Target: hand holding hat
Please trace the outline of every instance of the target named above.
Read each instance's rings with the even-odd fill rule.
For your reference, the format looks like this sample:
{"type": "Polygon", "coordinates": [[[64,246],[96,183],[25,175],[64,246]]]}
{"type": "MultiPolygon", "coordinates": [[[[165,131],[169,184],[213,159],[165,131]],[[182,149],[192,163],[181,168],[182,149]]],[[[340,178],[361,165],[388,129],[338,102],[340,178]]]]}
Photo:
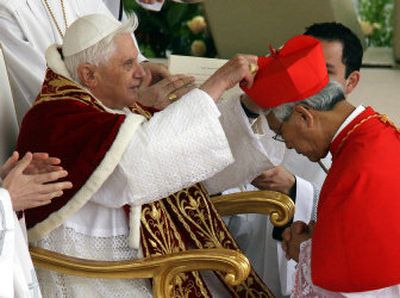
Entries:
{"type": "Polygon", "coordinates": [[[200,88],[206,91],[213,99],[218,100],[225,91],[234,87],[239,83],[243,86],[251,87],[253,83],[255,72],[257,69],[257,56],[249,55],[237,55],[226,63],[213,74],[200,88]]]}
{"type": "Polygon", "coordinates": [[[271,108],[286,103],[302,100],[316,94],[325,87],[329,80],[322,48],[318,40],[310,36],[298,35],[288,40],[280,50],[271,50],[270,56],[263,56],[258,58],[258,70],[254,80],[253,86],[247,86],[241,85],[242,89],[262,108],[271,108]]]}

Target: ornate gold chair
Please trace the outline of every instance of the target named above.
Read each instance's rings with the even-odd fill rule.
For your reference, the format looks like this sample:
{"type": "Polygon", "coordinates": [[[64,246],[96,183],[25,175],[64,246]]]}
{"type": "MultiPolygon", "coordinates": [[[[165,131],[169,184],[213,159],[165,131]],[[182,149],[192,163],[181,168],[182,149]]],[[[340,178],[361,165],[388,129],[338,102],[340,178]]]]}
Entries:
{"type": "MultiPolygon", "coordinates": [[[[146,278],[153,278],[153,296],[161,298],[172,297],[173,281],[178,274],[183,272],[203,270],[224,271],[226,281],[233,285],[240,284],[248,275],[250,271],[250,265],[248,259],[241,253],[237,251],[223,248],[207,249],[198,249],[162,256],[151,257],[138,260],[116,262],[112,261],[97,261],[78,259],[35,247],[30,247],[31,258],[36,267],[66,274],[92,278],[123,279],[146,278]]],[[[271,191],[256,191],[237,193],[213,197],[212,201],[221,215],[232,215],[242,213],[258,213],[269,215],[272,223],[277,226],[281,226],[287,223],[292,217],[294,213],[294,205],[290,198],[283,194],[271,191]]]]}

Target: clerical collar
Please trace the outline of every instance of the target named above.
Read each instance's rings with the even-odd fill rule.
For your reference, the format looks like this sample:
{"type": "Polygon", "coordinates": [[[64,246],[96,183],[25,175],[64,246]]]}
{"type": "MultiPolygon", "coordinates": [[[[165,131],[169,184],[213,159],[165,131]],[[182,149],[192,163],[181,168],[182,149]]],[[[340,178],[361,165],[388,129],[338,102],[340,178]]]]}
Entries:
{"type": "Polygon", "coordinates": [[[363,105],[359,105],[344,121],[340,126],[336,132],[333,138],[332,137],[331,143],[332,143],[342,130],[352,121],[366,109],[363,105]]]}

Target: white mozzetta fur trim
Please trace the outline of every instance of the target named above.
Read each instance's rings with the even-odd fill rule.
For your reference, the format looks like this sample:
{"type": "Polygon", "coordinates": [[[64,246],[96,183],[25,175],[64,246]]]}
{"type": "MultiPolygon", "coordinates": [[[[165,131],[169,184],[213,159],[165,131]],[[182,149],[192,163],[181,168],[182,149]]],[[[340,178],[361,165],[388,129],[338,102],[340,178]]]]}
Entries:
{"type": "MultiPolygon", "coordinates": [[[[112,173],[116,167],[139,125],[144,121],[144,117],[135,114],[131,114],[126,116],[125,120],[122,124],[116,137],[112,145],[106,154],[102,161],[79,191],[68,201],[68,203],[59,210],[53,213],[43,221],[37,224],[28,231],[28,237],[30,242],[37,241],[61,225],[68,218],[77,212],[83,205],[89,201],[93,194],[97,192],[100,187],[104,182],[112,173]]],[[[140,215],[138,221],[135,216],[134,228],[137,230],[137,226],[140,226],[140,215]]],[[[141,210],[141,206],[138,206],[132,209],[137,209],[141,210]]],[[[136,237],[136,235],[131,235],[136,237]]]]}
{"type": "Polygon", "coordinates": [[[138,250],[140,245],[140,226],[141,210],[142,210],[141,206],[135,206],[131,205],[130,208],[129,227],[130,225],[129,243],[130,247],[134,249],[138,250]]]}
{"type": "Polygon", "coordinates": [[[48,67],[55,72],[67,78],[72,80],[71,76],[65,65],[59,52],[58,49],[62,46],[57,44],[52,44],[46,51],[45,56],[47,64],[48,67]]]}

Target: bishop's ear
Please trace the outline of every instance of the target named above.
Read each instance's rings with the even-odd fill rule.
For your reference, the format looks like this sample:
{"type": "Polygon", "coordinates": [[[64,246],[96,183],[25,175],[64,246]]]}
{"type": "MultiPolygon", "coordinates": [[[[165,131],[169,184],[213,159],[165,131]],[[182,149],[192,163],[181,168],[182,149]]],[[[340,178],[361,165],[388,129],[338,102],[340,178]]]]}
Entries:
{"type": "Polygon", "coordinates": [[[294,107],[294,111],[304,124],[305,125],[310,128],[311,127],[313,126],[314,122],[314,115],[312,111],[308,106],[302,105],[297,105],[294,107]]]}
{"type": "Polygon", "coordinates": [[[91,90],[93,90],[97,85],[97,79],[95,74],[96,70],[96,66],[88,63],[78,64],[77,74],[78,72],[79,79],[82,84],[83,85],[87,87],[91,90]]]}

